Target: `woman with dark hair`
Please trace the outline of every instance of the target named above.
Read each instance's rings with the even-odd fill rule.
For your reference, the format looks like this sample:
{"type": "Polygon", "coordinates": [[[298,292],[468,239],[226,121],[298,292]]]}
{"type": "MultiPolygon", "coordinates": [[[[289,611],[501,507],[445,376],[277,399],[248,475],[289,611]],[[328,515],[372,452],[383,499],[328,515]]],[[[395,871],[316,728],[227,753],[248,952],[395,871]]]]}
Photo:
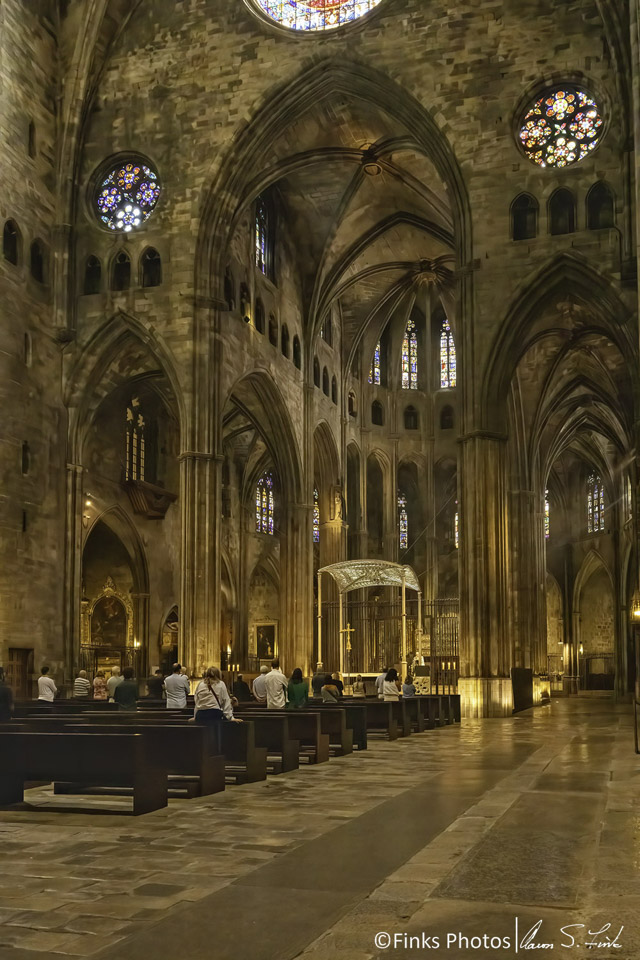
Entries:
{"type": "Polygon", "coordinates": [[[405,699],[410,698],[416,698],[416,688],[411,674],[407,674],[407,675],[402,686],[402,694],[405,699]]]}
{"type": "Polygon", "coordinates": [[[238,718],[234,718],[231,700],[226,686],[222,679],[221,673],[218,667],[212,666],[205,671],[203,678],[198,685],[194,693],[194,701],[195,705],[194,716],[196,723],[207,725],[225,720],[237,722],[243,722],[238,718]]]}
{"type": "Polygon", "coordinates": [[[291,677],[288,684],[286,709],[299,709],[307,705],[309,690],[308,682],[304,680],[301,669],[296,667],[292,673],[291,677]]]}
{"type": "Polygon", "coordinates": [[[394,667],[388,670],[383,686],[383,697],[384,701],[396,701],[400,699],[401,693],[400,683],[397,671],[394,667]]]}

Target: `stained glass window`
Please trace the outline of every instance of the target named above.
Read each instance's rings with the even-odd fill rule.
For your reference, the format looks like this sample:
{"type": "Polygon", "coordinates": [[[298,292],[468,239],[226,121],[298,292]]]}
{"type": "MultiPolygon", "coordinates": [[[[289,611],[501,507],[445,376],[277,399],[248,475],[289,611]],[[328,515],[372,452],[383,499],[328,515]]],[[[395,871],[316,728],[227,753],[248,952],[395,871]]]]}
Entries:
{"type": "Polygon", "coordinates": [[[408,524],[407,503],[406,498],[402,495],[398,495],[398,512],[399,534],[399,547],[402,552],[408,549],[408,524]]]}
{"type": "Polygon", "coordinates": [[[454,538],[455,548],[459,550],[459,512],[456,510],[454,518],[454,538]]]}
{"type": "Polygon", "coordinates": [[[274,533],[274,503],[273,478],[270,473],[266,473],[259,479],[256,489],[256,532],[271,535],[274,533]]]}
{"type": "Polygon", "coordinates": [[[523,119],[519,137],[527,157],[540,166],[564,167],[582,160],[593,150],[601,138],[604,122],[596,102],[583,91],[570,85],[550,90],[529,108],[523,119]]]}
{"type": "Polygon", "coordinates": [[[319,543],[320,539],[320,519],[319,496],[318,488],[314,488],[313,497],[314,497],[313,506],[313,543],[319,543]]]}
{"type": "Polygon", "coordinates": [[[95,198],[95,205],[98,218],[111,230],[128,233],[137,228],[149,218],[157,203],[161,190],[157,172],[151,165],[129,160],[113,168],[97,188],[95,198]]]}
{"type": "Polygon", "coordinates": [[[125,479],[129,481],[144,481],[145,477],[145,422],[140,406],[139,398],[134,397],[126,410],[126,446],[125,469],[125,479]]]}
{"type": "Polygon", "coordinates": [[[549,493],[548,488],[545,492],[545,503],[544,522],[545,538],[549,540],[550,532],[550,508],[549,493]]]}
{"type": "Polygon", "coordinates": [[[370,384],[379,385],[381,384],[381,368],[380,364],[381,348],[381,344],[379,340],[375,349],[372,363],[369,374],[368,381],[370,384]]]}
{"type": "Polygon", "coordinates": [[[290,29],[308,31],[314,31],[332,29],[361,17],[377,6],[380,0],[254,0],[260,10],[275,21],[290,29]]]}
{"type": "Polygon", "coordinates": [[[417,335],[415,323],[411,318],[407,324],[403,341],[402,350],[402,389],[418,389],[418,382],[417,335]]]}
{"type": "Polygon", "coordinates": [[[269,254],[268,243],[268,208],[263,198],[259,197],[256,202],[255,225],[255,261],[256,265],[263,274],[267,275],[268,271],[269,254]]]}
{"type": "Polygon", "coordinates": [[[441,388],[452,388],[456,386],[457,377],[456,360],[456,352],[454,338],[449,322],[446,318],[442,324],[441,332],[440,347],[441,375],[441,388]]]}
{"type": "Polygon", "coordinates": [[[591,474],[588,480],[587,487],[587,520],[588,534],[597,533],[605,530],[604,512],[605,508],[604,487],[601,478],[595,474],[591,474]]]}

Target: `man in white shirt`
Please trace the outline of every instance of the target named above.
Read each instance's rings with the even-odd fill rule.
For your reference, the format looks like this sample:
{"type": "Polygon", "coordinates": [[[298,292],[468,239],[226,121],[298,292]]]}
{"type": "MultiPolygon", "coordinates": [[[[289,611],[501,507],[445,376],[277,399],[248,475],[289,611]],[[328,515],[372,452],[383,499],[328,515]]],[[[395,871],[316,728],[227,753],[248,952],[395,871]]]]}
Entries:
{"type": "Polygon", "coordinates": [[[260,669],[260,674],[253,680],[252,689],[253,696],[258,703],[266,704],[267,700],[265,681],[269,669],[266,665],[262,665],[260,669]]]}
{"type": "Polygon", "coordinates": [[[190,683],[188,677],[181,673],[182,668],[179,663],[174,663],[171,675],[167,677],[165,681],[166,701],[167,708],[172,709],[180,709],[187,707],[187,695],[190,694],[190,683]]]}
{"type": "Polygon", "coordinates": [[[48,705],[52,704],[57,693],[57,688],[52,678],[48,676],[49,670],[49,666],[46,665],[41,668],[41,675],[38,679],[38,701],[48,705]]]}
{"type": "Polygon", "coordinates": [[[376,678],[375,683],[378,699],[384,699],[384,694],[383,692],[384,684],[388,670],[385,668],[381,674],[376,678]]]}
{"type": "Polygon", "coordinates": [[[287,698],[288,680],[280,669],[279,659],[275,658],[272,662],[272,669],[265,677],[265,685],[268,709],[282,709],[286,707],[287,698]]]}
{"type": "Polygon", "coordinates": [[[122,683],[124,678],[121,675],[120,666],[114,666],[111,671],[111,675],[107,681],[107,690],[109,701],[114,703],[114,692],[117,686],[122,683]]]}

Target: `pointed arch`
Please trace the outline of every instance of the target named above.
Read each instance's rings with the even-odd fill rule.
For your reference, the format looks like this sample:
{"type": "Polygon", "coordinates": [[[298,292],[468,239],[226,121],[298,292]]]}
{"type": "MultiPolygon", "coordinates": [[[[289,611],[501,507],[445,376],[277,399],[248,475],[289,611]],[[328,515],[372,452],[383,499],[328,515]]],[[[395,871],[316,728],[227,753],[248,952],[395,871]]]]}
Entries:
{"type": "Polygon", "coordinates": [[[136,592],[143,593],[149,593],[149,571],[147,558],[141,537],[132,519],[119,504],[115,504],[95,517],[87,531],[83,544],[83,551],[92,533],[100,523],[104,524],[121,542],[129,558],[131,570],[134,578],[136,592]]]}

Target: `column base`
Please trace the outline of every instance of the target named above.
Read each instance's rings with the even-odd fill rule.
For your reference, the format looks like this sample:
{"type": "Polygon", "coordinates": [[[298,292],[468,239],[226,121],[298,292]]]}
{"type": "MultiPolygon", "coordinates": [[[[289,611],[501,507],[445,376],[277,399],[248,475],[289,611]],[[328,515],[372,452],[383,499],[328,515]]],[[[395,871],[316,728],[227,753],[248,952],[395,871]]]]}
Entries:
{"type": "Polygon", "coordinates": [[[462,717],[468,719],[474,718],[507,717],[511,716],[513,711],[513,698],[512,685],[510,677],[483,678],[475,677],[468,677],[458,679],[458,687],[461,698],[461,709],[462,717]]]}

